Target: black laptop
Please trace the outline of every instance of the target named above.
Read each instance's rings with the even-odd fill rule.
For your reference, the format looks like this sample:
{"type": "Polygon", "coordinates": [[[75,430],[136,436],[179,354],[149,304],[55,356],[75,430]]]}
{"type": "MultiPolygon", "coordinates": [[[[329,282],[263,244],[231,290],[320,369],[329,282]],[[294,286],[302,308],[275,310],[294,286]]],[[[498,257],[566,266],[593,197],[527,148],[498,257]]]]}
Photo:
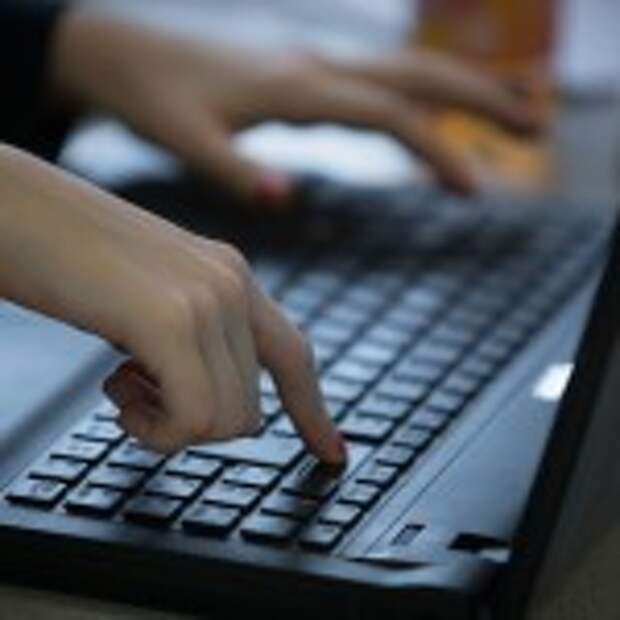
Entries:
{"type": "MultiPolygon", "coordinates": [[[[430,189],[404,187],[377,189],[313,178],[300,182],[301,209],[275,219],[246,214],[240,226],[229,208],[212,228],[201,209],[176,209],[175,217],[199,232],[226,236],[240,245],[251,259],[259,279],[312,339],[328,409],[346,437],[350,455],[347,471],[328,470],[305,451],[267,374],[260,379],[264,424],[256,437],[192,447],[168,458],[148,450],[117,428],[115,408],[101,395],[101,381],[120,356],[100,340],[7,304],[0,306],[0,551],[2,580],[220,617],[262,612],[276,616],[354,618],[458,619],[523,617],[535,587],[542,597],[605,527],[614,511],[609,499],[617,464],[616,391],[620,245],[610,213],[551,200],[518,201],[502,196],[467,201],[430,189]]],[[[197,193],[146,181],[127,190],[126,195],[161,213],[167,204],[189,204],[197,193]]]]}

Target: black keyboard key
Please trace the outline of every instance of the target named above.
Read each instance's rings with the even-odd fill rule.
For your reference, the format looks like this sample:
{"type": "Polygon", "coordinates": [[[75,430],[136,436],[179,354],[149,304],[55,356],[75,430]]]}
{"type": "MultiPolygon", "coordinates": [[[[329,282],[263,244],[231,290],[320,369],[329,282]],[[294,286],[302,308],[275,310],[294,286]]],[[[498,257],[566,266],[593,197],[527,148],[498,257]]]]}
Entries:
{"type": "Polygon", "coordinates": [[[304,450],[302,443],[298,439],[280,437],[273,435],[265,435],[259,438],[244,438],[230,441],[207,444],[198,448],[191,448],[190,451],[206,456],[217,457],[228,460],[275,467],[282,469],[289,467],[300,457],[304,450]]]}
{"type": "Polygon", "coordinates": [[[281,492],[277,492],[269,496],[263,503],[261,507],[262,511],[267,513],[286,516],[294,519],[305,520],[315,513],[318,508],[318,502],[301,497],[287,494],[281,492]]]}
{"type": "Polygon", "coordinates": [[[375,459],[378,463],[402,469],[410,465],[417,455],[417,451],[411,448],[397,445],[389,445],[381,448],[375,455],[375,459]]]}
{"type": "Polygon", "coordinates": [[[389,365],[394,360],[395,354],[393,349],[377,344],[362,341],[349,349],[346,356],[349,359],[357,360],[363,363],[371,364],[379,367],[383,367],[389,365]]]}
{"type": "Polygon", "coordinates": [[[206,504],[200,504],[193,507],[186,515],[182,522],[182,527],[187,531],[193,534],[212,536],[224,536],[231,532],[239,521],[242,515],[241,511],[235,508],[206,504]]]}
{"type": "Polygon", "coordinates": [[[409,356],[409,360],[414,363],[429,363],[441,367],[446,368],[456,363],[460,357],[463,349],[452,345],[435,343],[426,341],[413,348],[409,356]]]}
{"type": "Polygon", "coordinates": [[[315,551],[328,551],[334,548],[338,543],[342,537],[343,533],[343,529],[337,525],[327,524],[321,524],[317,523],[312,525],[302,533],[299,540],[302,547],[315,551]]]}
{"type": "Polygon", "coordinates": [[[393,349],[399,349],[405,346],[411,339],[413,334],[410,331],[404,330],[390,324],[380,323],[369,330],[365,333],[365,337],[374,342],[382,346],[386,346],[393,349]]]}
{"type": "Polygon", "coordinates": [[[166,473],[197,478],[207,482],[213,481],[220,473],[223,469],[222,462],[217,460],[183,452],[176,456],[166,465],[166,473]]]}
{"type": "Polygon", "coordinates": [[[366,389],[365,384],[332,378],[323,378],[320,382],[321,391],[325,397],[347,402],[352,402],[358,399],[366,389]]]}
{"type": "Polygon", "coordinates": [[[129,502],[124,511],[124,515],[127,520],[147,525],[166,525],[172,523],[184,505],[182,501],[170,498],[158,496],[154,496],[140,495],[129,502]]]}
{"type": "Polygon", "coordinates": [[[404,429],[400,429],[395,435],[392,440],[395,444],[410,448],[417,451],[422,451],[429,445],[433,438],[433,433],[429,430],[425,428],[406,428],[404,429]]]}
{"type": "Polygon", "coordinates": [[[346,343],[351,340],[357,330],[356,325],[346,324],[341,322],[327,321],[319,320],[312,325],[308,332],[308,336],[312,342],[326,342],[338,346],[342,346],[346,343]]]}
{"type": "Polygon", "coordinates": [[[103,465],[98,468],[87,478],[90,485],[95,486],[107,487],[123,491],[130,491],[135,489],[144,481],[145,473],[139,470],[132,469],[121,467],[116,467],[103,465]]]}
{"type": "Polygon", "coordinates": [[[368,365],[358,361],[350,359],[344,359],[335,363],[328,372],[328,376],[334,377],[356,382],[367,386],[375,382],[382,370],[373,365],[368,365]]]}
{"type": "Polygon", "coordinates": [[[260,513],[252,516],[245,521],[241,528],[241,536],[247,540],[255,542],[279,544],[283,544],[289,542],[295,534],[298,528],[298,523],[285,517],[260,514],[260,513]]]}
{"type": "Polygon", "coordinates": [[[59,481],[43,479],[23,478],[11,487],[7,495],[7,499],[11,502],[43,508],[52,508],[66,490],[68,486],[59,481]]]}
{"type": "Polygon", "coordinates": [[[385,324],[409,334],[412,338],[428,329],[433,320],[429,316],[409,307],[398,305],[383,315],[382,320],[385,324]]]}
{"type": "Polygon", "coordinates": [[[422,407],[422,408],[415,410],[409,419],[409,427],[416,428],[426,429],[435,433],[441,432],[450,422],[450,418],[444,414],[422,407]]]}
{"type": "Polygon", "coordinates": [[[72,433],[73,436],[82,439],[112,443],[116,443],[125,437],[124,431],[114,422],[103,420],[87,420],[79,425],[72,433]]]}
{"type": "Polygon", "coordinates": [[[415,383],[425,383],[431,385],[436,384],[446,373],[446,369],[445,365],[439,365],[416,359],[413,360],[405,359],[396,366],[390,375],[402,383],[410,382],[415,383]]]}
{"type": "Polygon", "coordinates": [[[361,507],[365,509],[371,506],[378,498],[381,492],[381,491],[378,487],[367,484],[354,483],[345,487],[338,495],[338,501],[353,504],[361,507]]]}
{"type": "Polygon", "coordinates": [[[255,487],[264,490],[270,489],[277,481],[281,473],[275,468],[255,466],[253,465],[239,464],[225,471],[223,478],[225,482],[233,483],[237,485],[255,487]]]}
{"type": "Polygon", "coordinates": [[[360,508],[352,504],[342,503],[335,503],[321,511],[318,515],[318,520],[322,523],[326,523],[346,528],[353,526],[356,521],[361,517],[362,511],[360,508]]]}
{"type": "Polygon", "coordinates": [[[407,401],[411,404],[421,402],[427,396],[431,388],[428,383],[420,383],[401,381],[393,377],[388,377],[376,385],[375,392],[380,396],[395,398],[407,401]]]}
{"type": "Polygon", "coordinates": [[[356,476],[356,482],[375,485],[381,488],[385,488],[391,485],[398,475],[398,470],[397,468],[377,463],[371,463],[371,464],[364,466],[360,472],[356,476]]]}
{"type": "Polygon", "coordinates": [[[244,511],[250,510],[258,501],[261,495],[260,490],[254,488],[239,486],[222,482],[218,482],[207,490],[201,498],[203,502],[238,508],[244,511]]]}
{"type": "Polygon", "coordinates": [[[471,356],[464,360],[462,364],[459,367],[459,372],[466,376],[470,376],[481,382],[486,381],[495,375],[498,369],[498,365],[490,360],[475,356],[471,356]]]}
{"type": "Polygon", "coordinates": [[[62,441],[53,448],[51,452],[51,457],[59,457],[92,463],[96,462],[104,456],[108,449],[108,445],[100,442],[87,441],[73,438],[69,438],[62,441]]]}
{"type": "Polygon", "coordinates": [[[160,454],[145,448],[134,442],[130,441],[116,449],[111,455],[108,461],[110,465],[129,467],[148,471],[157,468],[163,461],[165,457],[160,454]]]}
{"type": "Polygon", "coordinates": [[[184,500],[192,498],[201,490],[203,483],[201,479],[175,475],[165,474],[160,474],[150,480],[145,487],[144,492],[149,495],[156,495],[184,500]]]}
{"type": "Polygon", "coordinates": [[[467,399],[460,395],[441,390],[440,390],[433,393],[430,398],[426,401],[425,406],[432,410],[437,411],[446,415],[455,415],[461,411],[465,405],[467,399]]]}
{"type": "Polygon", "coordinates": [[[451,393],[453,393],[467,399],[472,397],[477,393],[481,386],[480,380],[476,378],[458,371],[457,371],[446,378],[441,387],[441,389],[451,393]]]}
{"type": "Polygon", "coordinates": [[[354,411],[358,413],[370,416],[384,418],[390,420],[399,421],[404,419],[408,414],[411,408],[409,402],[392,398],[383,397],[373,393],[367,396],[354,407],[354,411]]]}
{"type": "Polygon", "coordinates": [[[88,468],[88,463],[62,458],[49,458],[37,465],[29,472],[30,476],[38,478],[43,478],[59,480],[68,483],[72,483],[82,476],[88,468]]]}
{"type": "Polygon", "coordinates": [[[383,417],[363,416],[356,413],[351,413],[339,424],[339,428],[346,438],[353,440],[365,441],[375,443],[380,443],[386,439],[394,428],[394,421],[383,417]]]}
{"type": "Polygon", "coordinates": [[[87,484],[70,493],[64,505],[67,510],[73,513],[101,517],[110,516],[116,511],[124,497],[123,493],[109,488],[92,486],[87,484]]]}
{"type": "Polygon", "coordinates": [[[287,478],[282,485],[282,491],[310,499],[321,500],[326,498],[336,489],[340,482],[341,476],[344,472],[342,468],[335,467],[324,464],[320,462],[314,457],[309,457],[304,461],[287,478]]]}

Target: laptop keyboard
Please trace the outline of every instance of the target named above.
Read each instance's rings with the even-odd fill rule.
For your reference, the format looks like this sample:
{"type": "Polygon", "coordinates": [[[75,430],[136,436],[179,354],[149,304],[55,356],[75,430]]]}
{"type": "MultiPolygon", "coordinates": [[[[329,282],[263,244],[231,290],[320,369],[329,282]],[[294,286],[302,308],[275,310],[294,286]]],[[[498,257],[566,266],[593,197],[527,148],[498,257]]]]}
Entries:
{"type": "Polygon", "coordinates": [[[602,232],[582,216],[559,219],[541,212],[496,217],[492,209],[442,206],[391,219],[390,226],[363,226],[341,232],[309,230],[320,240],[309,248],[299,247],[285,257],[258,253],[254,261],[256,276],[312,341],[328,410],[348,441],[350,459],[345,472],[321,464],[307,453],[282,405],[270,376],[261,374],[260,387],[264,424],[256,437],[192,447],[168,458],[149,450],[125,435],[114,422],[118,411],[107,401],[86,416],[9,486],[3,497],[11,504],[82,517],[120,521],[183,532],[190,536],[226,538],[262,545],[296,546],[318,552],[333,552],[372,507],[390,491],[400,477],[413,475],[421,460],[465,413],[470,405],[592,271],[603,250],[602,232]]]}

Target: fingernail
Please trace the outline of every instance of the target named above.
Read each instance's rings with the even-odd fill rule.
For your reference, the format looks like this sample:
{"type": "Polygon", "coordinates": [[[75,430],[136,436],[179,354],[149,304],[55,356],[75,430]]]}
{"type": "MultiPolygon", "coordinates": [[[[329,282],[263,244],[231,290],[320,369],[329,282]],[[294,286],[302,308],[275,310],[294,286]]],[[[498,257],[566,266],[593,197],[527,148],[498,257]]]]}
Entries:
{"type": "Polygon", "coordinates": [[[255,192],[255,199],[257,203],[263,206],[274,208],[281,208],[286,205],[287,200],[290,196],[292,187],[290,179],[286,176],[276,172],[264,171],[259,178],[255,192]]]}

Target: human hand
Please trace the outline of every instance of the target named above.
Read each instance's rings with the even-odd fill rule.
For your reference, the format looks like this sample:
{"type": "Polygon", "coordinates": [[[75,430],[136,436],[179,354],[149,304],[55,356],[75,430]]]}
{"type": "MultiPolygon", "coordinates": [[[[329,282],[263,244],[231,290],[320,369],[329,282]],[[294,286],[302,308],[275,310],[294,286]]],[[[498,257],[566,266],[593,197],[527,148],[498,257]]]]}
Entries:
{"type": "Polygon", "coordinates": [[[456,61],[433,53],[405,49],[357,61],[331,60],[302,52],[253,50],[225,46],[220,43],[200,43],[74,9],[62,20],[56,37],[52,66],[52,81],[62,97],[117,114],[140,133],[172,150],[197,171],[206,171],[250,202],[276,206],[286,201],[293,188],[288,177],[243,158],[234,149],[230,139],[232,132],[266,119],[279,119],[296,123],[331,121],[387,131],[426,160],[444,186],[465,194],[475,190],[475,182],[465,162],[438,139],[426,119],[429,108],[452,106],[482,114],[517,132],[535,131],[541,123],[523,103],[504,86],[456,61]]]}
{"type": "Polygon", "coordinates": [[[126,430],[152,448],[167,452],[195,443],[232,438],[256,431],[260,418],[257,378],[259,362],[272,372],[285,408],[307,445],[321,460],[336,464],[345,461],[345,449],[337,429],[326,412],[314,373],[311,352],[303,337],[256,284],[243,257],[230,245],[201,238],[15,149],[0,145],[0,296],[102,336],[133,356],[106,380],[105,390],[121,409],[120,423],[126,430]]]}

